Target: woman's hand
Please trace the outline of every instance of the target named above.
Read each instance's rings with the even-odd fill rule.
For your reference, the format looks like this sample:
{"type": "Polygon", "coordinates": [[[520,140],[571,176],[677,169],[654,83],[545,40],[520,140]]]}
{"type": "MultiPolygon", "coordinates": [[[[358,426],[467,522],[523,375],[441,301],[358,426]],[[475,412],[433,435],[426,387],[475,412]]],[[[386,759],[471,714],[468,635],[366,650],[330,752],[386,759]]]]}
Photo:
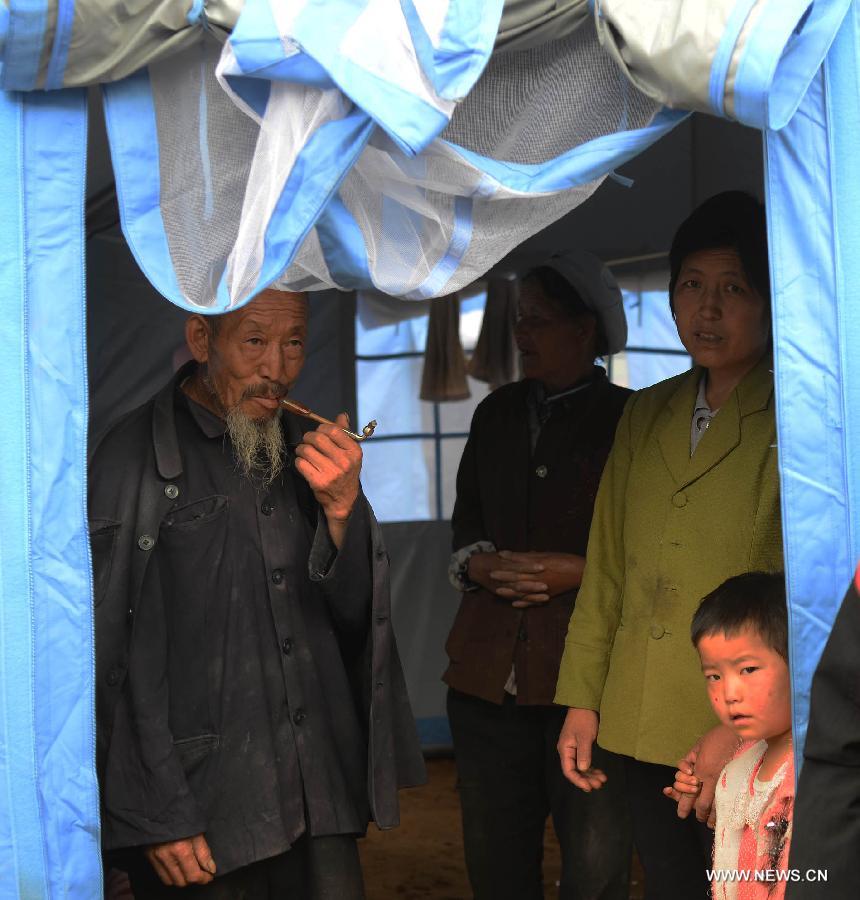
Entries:
{"type": "Polygon", "coordinates": [[[557,744],[563,774],[572,783],[585,792],[600,789],[607,780],[605,773],[591,766],[592,756],[592,747],[598,734],[599,718],[596,711],[582,708],[569,708],[557,744]]]}
{"type": "Polygon", "coordinates": [[[500,585],[490,574],[501,567],[502,560],[498,552],[481,552],[470,555],[467,565],[467,576],[470,581],[480,585],[494,594],[500,585]]]}
{"type": "Polygon", "coordinates": [[[550,598],[580,586],[585,561],[584,557],[572,554],[547,552],[517,552],[504,550],[497,553],[475,554],[469,560],[468,577],[500,597],[511,600],[514,607],[522,608],[547,602],[550,598]]]}

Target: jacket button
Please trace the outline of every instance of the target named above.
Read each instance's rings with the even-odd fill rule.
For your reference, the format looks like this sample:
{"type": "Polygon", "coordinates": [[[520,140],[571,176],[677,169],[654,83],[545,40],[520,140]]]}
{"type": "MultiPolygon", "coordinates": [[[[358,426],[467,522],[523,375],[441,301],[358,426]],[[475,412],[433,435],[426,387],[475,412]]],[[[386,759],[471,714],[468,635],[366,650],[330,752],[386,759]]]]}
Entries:
{"type": "Polygon", "coordinates": [[[677,508],[682,508],[686,506],[688,501],[687,495],[682,491],[673,495],[672,500],[673,505],[677,508]]]}
{"type": "Polygon", "coordinates": [[[527,641],[527,633],[525,628],[520,628],[517,634],[517,639],[520,641],[527,641]]]}
{"type": "Polygon", "coordinates": [[[279,569],[274,569],[271,575],[272,582],[276,585],[280,585],[284,580],[284,576],[283,571],[279,569]]]}
{"type": "Polygon", "coordinates": [[[148,551],[152,549],[155,545],[155,541],[153,537],[147,534],[144,534],[139,537],[138,541],[138,545],[141,550],[148,551]]]}
{"type": "Polygon", "coordinates": [[[128,608],[126,614],[126,621],[129,626],[133,621],[134,615],[134,611],[132,608],[128,608]]]}
{"type": "Polygon", "coordinates": [[[165,496],[171,500],[175,500],[179,495],[179,489],[176,485],[171,483],[165,486],[164,491],[165,496]]]}
{"type": "Polygon", "coordinates": [[[120,680],[120,672],[114,669],[108,672],[106,679],[107,684],[112,687],[117,685],[120,680]]]}
{"type": "Polygon", "coordinates": [[[548,469],[546,465],[539,465],[535,470],[535,475],[540,478],[545,478],[548,473],[548,469]]]}
{"type": "Polygon", "coordinates": [[[290,655],[291,651],[293,645],[291,639],[285,638],[282,643],[282,650],[285,655],[290,655]]]}
{"type": "Polygon", "coordinates": [[[293,716],[293,721],[295,724],[299,724],[305,720],[306,716],[305,711],[301,708],[296,710],[293,716]]]}
{"type": "Polygon", "coordinates": [[[657,640],[661,639],[666,633],[665,628],[657,624],[652,624],[650,627],[650,635],[652,639],[657,640]]]}
{"type": "Polygon", "coordinates": [[[261,511],[264,515],[269,516],[273,513],[273,508],[272,504],[268,502],[264,502],[261,507],[261,511]]]}

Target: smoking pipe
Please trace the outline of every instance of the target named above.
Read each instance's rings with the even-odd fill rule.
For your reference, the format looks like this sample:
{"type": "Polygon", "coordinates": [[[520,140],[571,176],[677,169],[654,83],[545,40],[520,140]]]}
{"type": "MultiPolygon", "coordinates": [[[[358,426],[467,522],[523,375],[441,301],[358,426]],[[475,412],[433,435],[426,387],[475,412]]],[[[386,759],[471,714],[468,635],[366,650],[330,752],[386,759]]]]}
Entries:
{"type": "MultiPolygon", "coordinates": [[[[340,428],[336,423],[317,414],[312,411],[307,407],[296,401],[285,398],[281,398],[279,402],[285,408],[290,411],[319,423],[333,425],[340,428]]],[[[357,442],[362,442],[372,436],[377,425],[377,421],[373,420],[363,428],[361,435],[344,428],[341,429],[350,437],[357,442]]]]}

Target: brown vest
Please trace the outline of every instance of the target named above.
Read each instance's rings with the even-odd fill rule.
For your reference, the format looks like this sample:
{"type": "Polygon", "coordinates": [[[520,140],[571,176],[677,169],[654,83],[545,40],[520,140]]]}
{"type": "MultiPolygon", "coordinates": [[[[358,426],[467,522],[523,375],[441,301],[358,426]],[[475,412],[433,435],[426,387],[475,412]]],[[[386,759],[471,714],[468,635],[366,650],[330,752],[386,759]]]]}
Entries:
{"type": "MultiPolygon", "coordinates": [[[[527,400],[530,387],[525,381],[499,388],[478,406],[457,475],[457,497],[452,520],[454,550],[483,539],[490,541],[500,550],[562,552],[585,555],[597,487],[629,391],[610,384],[604,375],[599,375],[588,389],[554,403],[552,415],[543,426],[533,455],[530,447],[527,400]]],[[[452,688],[500,704],[512,665],[516,667],[517,703],[533,705],[552,705],[560,661],[576,591],[559,595],[539,607],[516,609],[507,601],[481,588],[465,593],[445,648],[451,662],[443,678],[452,688]]]]}

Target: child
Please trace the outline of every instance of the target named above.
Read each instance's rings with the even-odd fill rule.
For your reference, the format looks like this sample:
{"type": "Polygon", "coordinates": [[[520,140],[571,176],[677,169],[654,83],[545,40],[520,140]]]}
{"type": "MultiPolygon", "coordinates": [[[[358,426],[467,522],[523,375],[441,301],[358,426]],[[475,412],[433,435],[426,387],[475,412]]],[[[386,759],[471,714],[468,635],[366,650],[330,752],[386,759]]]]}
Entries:
{"type": "MultiPolygon", "coordinates": [[[[716,817],[712,887],[714,900],[781,900],[784,896],[794,791],[794,772],[791,732],[791,695],[788,665],[787,617],[783,575],[751,573],[730,578],[704,599],[693,617],[690,634],[700,657],[712,707],[723,724],[733,729],[742,742],[736,755],[724,768],[717,783],[715,802],[716,817]]],[[[696,794],[702,786],[694,773],[695,758],[688,757],[676,775],[675,790],[696,794]]]]}

